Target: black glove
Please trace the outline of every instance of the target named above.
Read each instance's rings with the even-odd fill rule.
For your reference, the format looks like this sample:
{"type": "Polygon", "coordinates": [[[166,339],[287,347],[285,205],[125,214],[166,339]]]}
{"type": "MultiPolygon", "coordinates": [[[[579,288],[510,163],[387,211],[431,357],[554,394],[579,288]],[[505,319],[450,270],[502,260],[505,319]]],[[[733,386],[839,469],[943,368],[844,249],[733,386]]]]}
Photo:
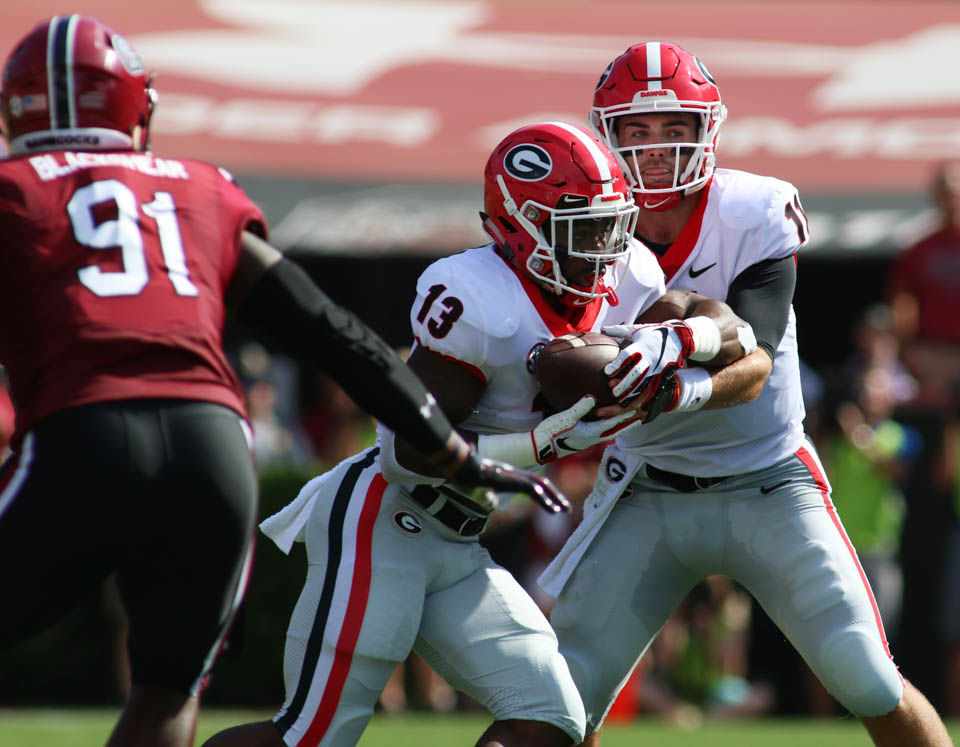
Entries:
{"type": "Polygon", "coordinates": [[[675,365],[670,365],[661,373],[649,379],[637,396],[643,397],[643,403],[641,409],[644,414],[642,418],[642,423],[647,424],[662,413],[672,411],[678,406],[680,397],[680,382],[676,376],[679,366],[675,365]]]}
{"type": "Polygon", "coordinates": [[[457,484],[472,488],[487,488],[499,493],[522,493],[530,497],[549,513],[571,512],[571,505],[565,496],[552,483],[548,478],[527,470],[523,470],[502,462],[477,457],[475,453],[471,453],[469,457],[450,479],[457,484]]]}

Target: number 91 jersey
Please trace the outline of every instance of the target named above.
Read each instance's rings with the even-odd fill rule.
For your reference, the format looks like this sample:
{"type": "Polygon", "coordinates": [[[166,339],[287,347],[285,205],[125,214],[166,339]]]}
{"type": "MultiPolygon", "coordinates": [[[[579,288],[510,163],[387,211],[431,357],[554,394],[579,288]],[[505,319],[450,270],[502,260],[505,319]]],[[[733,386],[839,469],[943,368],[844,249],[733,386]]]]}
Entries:
{"type": "Polygon", "coordinates": [[[492,243],[435,261],[422,273],[417,284],[417,297],[411,310],[411,323],[417,343],[465,366],[487,385],[476,408],[463,426],[479,434],[518,432],[533,429],[543,418],[543,405],[538,398],[538,386],[530,365],[530,355],[541,343],[561,335],[579,331],[599,331],[602,325],[630,323],[665,293],[664,278],[652,252],[636,242],[631,242],[631,251],[623,261],[622,280],[617,289],[617,302],[613,305],[605,298],[595,298],[583,307],[582,316],[573,325],[553,311],[534,282],[514,271],[496,252],[492,243]]]}
{"type": "Polygon", "coordinates": [[[199,161],[163,159],[136,152],[51,153],[0,160],[0,360],[6,369],[17,414],[15,442],[40,419],[65,408],[100,401],[137,398],[182,398],[216,402],[246,415],[242,390],[222,350],[224,294],[235,269],[242,230],[254,224],[266,227],[261,212],[223,170],[199,161]]]}

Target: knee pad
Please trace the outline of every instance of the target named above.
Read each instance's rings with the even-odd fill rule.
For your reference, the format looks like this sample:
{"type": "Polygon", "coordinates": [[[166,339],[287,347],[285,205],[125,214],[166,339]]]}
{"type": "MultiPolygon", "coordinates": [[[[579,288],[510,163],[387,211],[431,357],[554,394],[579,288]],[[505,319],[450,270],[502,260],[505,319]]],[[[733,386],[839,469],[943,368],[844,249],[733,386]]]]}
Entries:
{"type": "Polygon", "coordinates": [[[903,681],[893,662],[876,633],[851,627],[828,638],[821,649],[820,662],[817,672],[824,686],[845,708],[858,717],[874,717],[888,714],[897,707],[903,692],[903,681]]]}

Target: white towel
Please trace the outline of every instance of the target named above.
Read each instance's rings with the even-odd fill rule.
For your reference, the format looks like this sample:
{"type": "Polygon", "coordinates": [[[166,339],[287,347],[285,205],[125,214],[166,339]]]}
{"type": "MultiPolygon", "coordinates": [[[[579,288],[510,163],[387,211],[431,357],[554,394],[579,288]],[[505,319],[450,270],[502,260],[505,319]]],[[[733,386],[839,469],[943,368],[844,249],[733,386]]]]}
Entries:
{"type": "Polygon", "coordinates": [[[273,541],[285,554],[289,553],[295,541],[304,541],[304,528],[312,512],[314,504],[324,485],[330,478],[336,470],[332,470],[312,479],[303,486],[295,499],[275,514],[262,521],[259,526],[262,532],[273,541]]]}
{"type": "Polygon", "coordinates": [[[549,596],[558,597],[564,586],[609,514],[613,506],[627,487],[642,464],[640,457],[621,450],[613,443],[604,451],[595,485],[585,502],[583,519],[553,560],[538,578],[538,584],[549,596]]]}

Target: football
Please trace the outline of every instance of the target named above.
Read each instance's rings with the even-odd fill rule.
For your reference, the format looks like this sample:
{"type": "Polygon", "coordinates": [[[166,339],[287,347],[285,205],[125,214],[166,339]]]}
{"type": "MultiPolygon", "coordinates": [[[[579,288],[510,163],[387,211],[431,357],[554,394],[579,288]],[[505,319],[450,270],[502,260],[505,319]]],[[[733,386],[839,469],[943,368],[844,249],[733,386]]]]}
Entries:
{"type": "Polygon", "coordinates": [[[620,350],[620,341],[600,333],[580,332],[561,336],[547,342],[537,355],[534,370],[540,389],[550,406],[558,411],[569,408],[586,394],[596,395],[598,407],[615,403],[603,367],[616,357],[620,350]]]}

